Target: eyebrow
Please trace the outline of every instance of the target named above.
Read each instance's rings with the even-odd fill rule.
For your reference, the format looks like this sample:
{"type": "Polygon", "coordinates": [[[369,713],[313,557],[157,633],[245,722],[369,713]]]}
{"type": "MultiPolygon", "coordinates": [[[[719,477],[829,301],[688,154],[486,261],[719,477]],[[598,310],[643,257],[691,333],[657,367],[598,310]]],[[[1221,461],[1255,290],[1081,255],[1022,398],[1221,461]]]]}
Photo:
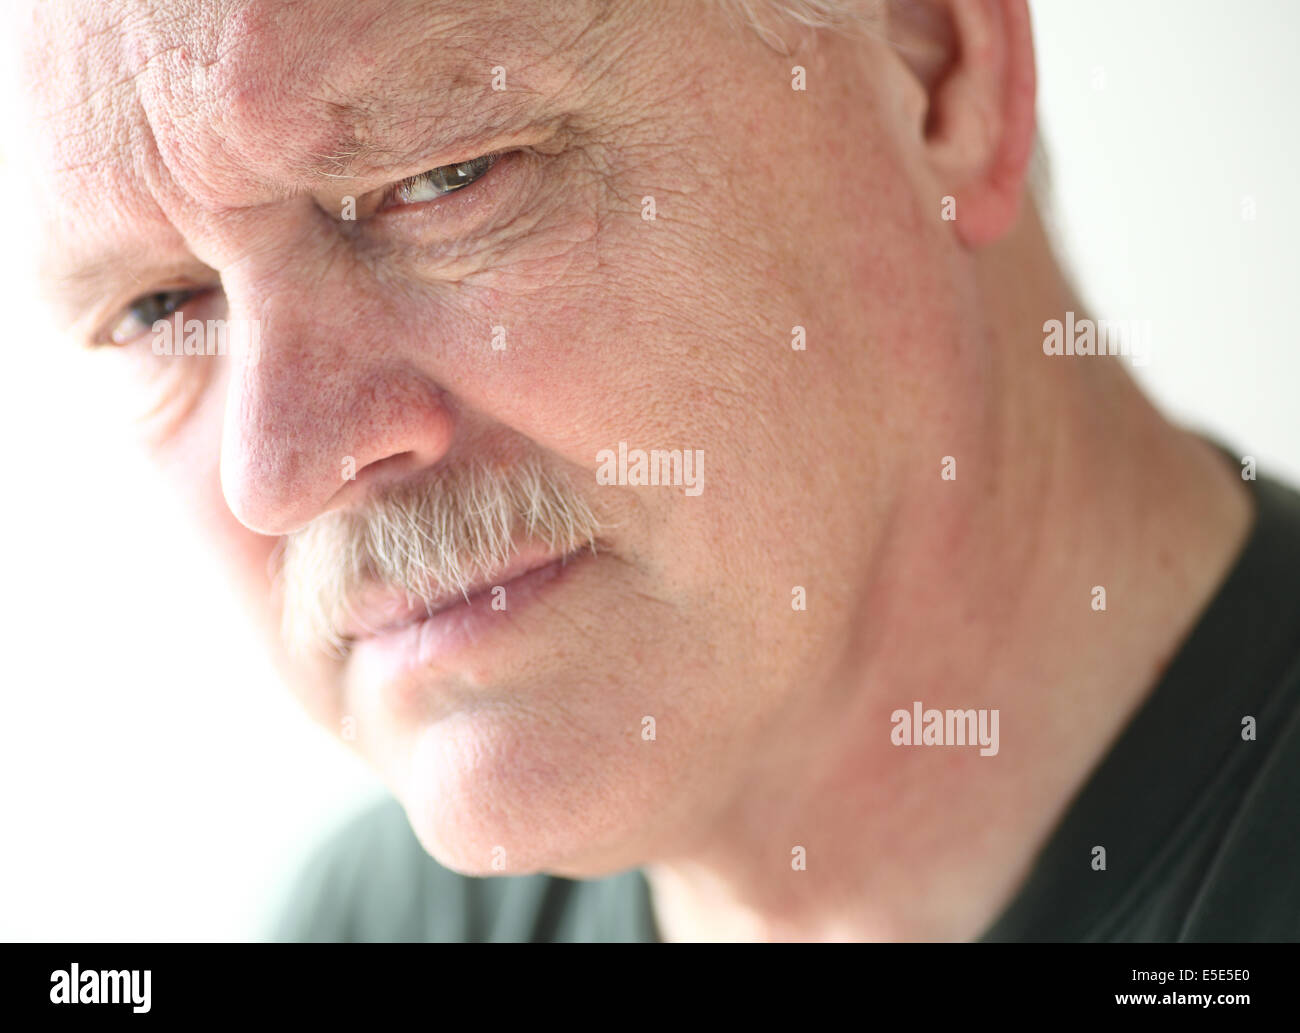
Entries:
{"type": "Polygon", "coordinates": [[[469,147],[474,141],[517,133],[549,123],[563,121],[565,107],[561,98],[515,89],[496,107],[487,110],[462,108],[453,113],[431,114],[415,129],[416,116],[391,112],[360,114],[358,107],[335,105],[347,113],[341,116],[342,129],[331,146],[294,169],[304,177],[325,182],[373,177],[401,165],[410,165],[419,157],[433,155],[435,160],[473,157],[478,155],[455,156],[442,153],[469,147]],[[360,137],[351,126],[373,126],[375,139],[403,141],[397,147],[385,147],[360,137]]]}
{"type": "Polygon", "coordinates": [[[330,105],[337,110],[336,123],[340,128],[334,142],[321,152],[310,154],[309,160],[295,165],[293,170],[305,179],[316,181],[329,181],[361,178],[379,172],[387,165],[400,160],[407,147],[397,150],[381,147],[361,138],[353,127],[359,125],[376,126],[375,135],[388,139],[403,135],[401,125],[390,120],[382,120],[378,114],[356,105],[330,105]]]}
{"type": "Polygon", "coordinates": [[[215,273],[196,258],[159,262],[144,248],[132,245],[115,254],[104,256],[67,271],[44,269],[39,276],[43,295],[53,308],[64,330],[73,332],[80,338],[88,339],[99,330],[98,322],[112,316],[111,305],[128,303],[134,298],[118,298],[125,288],[136,283],[139,296],[167,289],[211,280],[215,273]]]}
{"type": "Polygon", "coordinates": [[[318,156],[317,163],[303,170],[311,177],[325,179],[342,179],[357,178],[357,170],[362,166],[373,163],[378,151],[371,145],[358,143],[337,152],[318,156]]]}
{"type": "MultiPolygon", "coordinates": [[[[375,178],[397,168],[416,165],[422,155],[433,154],[429,161],[442,162],[444,152],[470,146],[475,140],[518,133],[547,123],[564,121],[559,109],[547,110],[554,98],[522,91],[513,96],[508,115],[500,110],[488,112],[482,124],[463,117],[457,126],[433,114],[415,130],[410,119],[384,119],[375,134],[385,139],[401,138],[401,143],[390,148],[360,139],[350,127],[358,123],[344,120],[334,146],[293,168],[302,179],[333,188],[348,180],[375,178]]],[[[68,269],[45,268],[41,276],[46,294],[62,314],[65,325],[86,339],[98,330],[98,321],[111,316],[109,295],[119,295],[127,284],[138,283],[141,294],[214,279],[217,273],[187,252],[176,251],[174,260],[159,262],[157,250],[144,244],[137,238],[120,237],[106,252],[68,269]]]]}

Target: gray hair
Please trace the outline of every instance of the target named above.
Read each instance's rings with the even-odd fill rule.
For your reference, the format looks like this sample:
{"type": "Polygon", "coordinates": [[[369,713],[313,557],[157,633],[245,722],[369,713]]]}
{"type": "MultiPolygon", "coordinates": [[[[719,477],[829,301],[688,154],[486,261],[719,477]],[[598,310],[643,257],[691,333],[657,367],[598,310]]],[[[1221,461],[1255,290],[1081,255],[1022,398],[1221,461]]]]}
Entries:
{"type": "Polygon", "coordinates": [[[730,13],[752,28],[766,44],[784,55],[792,50],[779,31],[780,27],[796,26],[806,29],[848,33],[863,30],[869,33],[880,23],[881,0],[722,0],[730,13]]]}

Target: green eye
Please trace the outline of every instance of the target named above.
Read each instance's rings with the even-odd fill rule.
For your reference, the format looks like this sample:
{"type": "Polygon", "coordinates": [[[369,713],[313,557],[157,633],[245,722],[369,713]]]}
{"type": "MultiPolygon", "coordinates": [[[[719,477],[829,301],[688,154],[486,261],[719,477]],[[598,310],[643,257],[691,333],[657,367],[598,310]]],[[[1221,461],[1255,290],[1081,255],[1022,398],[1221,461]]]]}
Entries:
{"type": "Polygon", "coordinates": [[[468,186],[483,176],[494,163],[498,156],[490,154],[457,164],[441,166],[401,181],[390,192],[390,203],[394,205],[415,204],[432,200],[468,186]]]}

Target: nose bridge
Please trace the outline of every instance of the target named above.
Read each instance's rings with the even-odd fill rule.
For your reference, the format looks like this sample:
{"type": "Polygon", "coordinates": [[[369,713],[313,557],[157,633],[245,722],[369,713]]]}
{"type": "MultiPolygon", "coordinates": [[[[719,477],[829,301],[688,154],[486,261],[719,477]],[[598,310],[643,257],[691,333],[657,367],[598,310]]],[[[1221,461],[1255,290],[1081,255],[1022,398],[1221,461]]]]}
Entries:
{"type": "Polygon", "coordinates": [[[233,357],[222,434],[221,479],[227,502],[235,516],[248,527],[266,534],[289,534],[337,503],[341,495],[354,495],[372,467],[395,456],[405,456],[407,466],[437,462],[451,442],[451,419],[440,387],[416,363],[416,349],[404,337],[403,326],[410,324],[381,297],[382,287],[342,251],[343,241],[329,242],[310,231],[290,245],[267,247],[242,259],[224,278],[230,318],[247,320],[258,346],[233,357]]]}

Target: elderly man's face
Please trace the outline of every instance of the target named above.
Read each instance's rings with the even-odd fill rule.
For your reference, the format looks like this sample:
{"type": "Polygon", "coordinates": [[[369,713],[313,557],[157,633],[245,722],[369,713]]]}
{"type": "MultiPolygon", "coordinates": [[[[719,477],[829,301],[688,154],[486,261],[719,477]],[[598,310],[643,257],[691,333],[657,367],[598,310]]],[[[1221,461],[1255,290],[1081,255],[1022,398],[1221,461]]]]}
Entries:
{"type": "MultiPolygon", "coordinates": [[[[467,872],[601,872],[685,848],[774,757],[833,729],[869,614],[867,595],[905,480],[933,476],[953,444],[954,398],[977,395],[966,259],[939,217],[940,195],[914,154],[919,130],[898,58],[883,44],[826,39],[794,59],[780,56],[713,3],[192,2],[154,5],[91,0],[39,6],[27,72],[42,122],[42,209],[52,229],[47,271],[79,339],[122,375],[113,388],[145,423],[149,446],[196,508],[276,638],[285,605],[307,648],[277,657],[313,714],[369,758],[402,801],[422,842],[441,862],[467,872]],[[374,536],[422,499],[454,524],[427,528],[428,570],[457,566],[438,549],[475,550],[479,495],[506,515],[529,577],[472,569],[467,603],[413,624],[374,536]],[[221,356],[156,355],[153,321],[178,306],[185,320],[227,319],[237,330],[221,356]],[[689,452],[694,483],[637,484],[637,449],[689,452]],[[526,525],[538,482],[553,505],[546,534],[526,525]]],[[[410,554],[392,570],[424,570],[410,554]]]]}

